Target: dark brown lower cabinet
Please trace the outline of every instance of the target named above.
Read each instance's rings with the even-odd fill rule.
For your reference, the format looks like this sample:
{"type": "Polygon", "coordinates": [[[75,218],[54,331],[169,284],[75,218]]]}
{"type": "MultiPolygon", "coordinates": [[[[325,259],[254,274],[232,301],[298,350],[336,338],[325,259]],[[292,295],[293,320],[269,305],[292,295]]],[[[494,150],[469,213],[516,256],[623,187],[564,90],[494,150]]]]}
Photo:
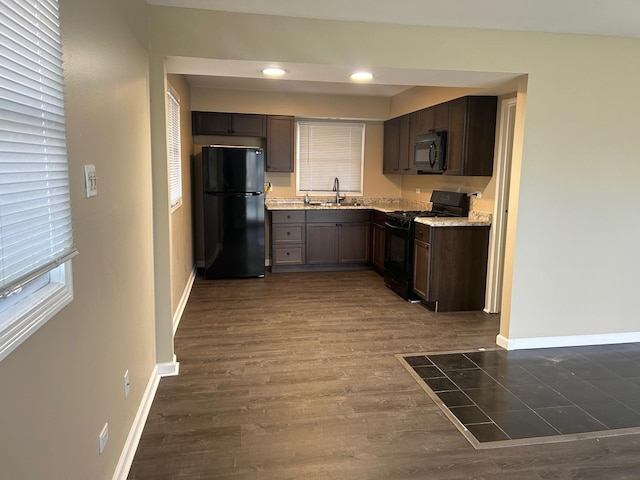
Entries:
{"type": "Polygon", "coordinates": [[[271,237],[272,271],[341,270],[371,268],[371,210],[300,210],[286,211],[271,211],[271,237]]]}
{"type": "Polygon", "coordinates": [[[365,264],[370,262],[370,225],[368,221],[367,223],[342,223],[338,225],[338,263],[343,264],[365,264]]]}
{"type": "Polygon", "coordinates": [[[414,260],[413,283],[413,290],[422,300],[426,301],[428,296],[429,276],[429,244],[422,241],[414,240],[414,260]]]}
{"type": "Polygon", "coordinates": [[[370,213],[366,211],[320,211],[316,212],[307,212],[306,239],[307,237],[306,254],[307,265],[367,265],[370,261],[370,224],[369,219],[370,213]],[[334,220],[331,222],[324,221],[329,219],[334,220]],[[313,220],[323,220],[318,222],[313,220]]]}
{"type": "Polygon", "coordinates": [[[372,216],[372,264],[375,270],[379,273],[383,273],[384,269],[385,243],[385,219],[386,213],[378,211],[373,211],[372,216]]]}
{"type": "Polygon", "coordinates": [[[485,296],[489,234],[489,227],[474,226],[432,227],[417,223],[415,232],[413,290],[427,307],[439,312],[483,310],[485,302],[485,296]]]}
{"type": "Polygon", "coordinates": [[[329,264],[337,263],[338,229],[335,223],[316,223],[312,224],[307,224],[306,228],[307,244],[306,263],[310,265],[329,264]]]}
{"type": "Polygon", "coordinates": [[[275,211],[271,213],[271,224],[270,228],[271,236],[271,247],[272,271],[300,268],[305,262],[305,211],[275,211]]]}

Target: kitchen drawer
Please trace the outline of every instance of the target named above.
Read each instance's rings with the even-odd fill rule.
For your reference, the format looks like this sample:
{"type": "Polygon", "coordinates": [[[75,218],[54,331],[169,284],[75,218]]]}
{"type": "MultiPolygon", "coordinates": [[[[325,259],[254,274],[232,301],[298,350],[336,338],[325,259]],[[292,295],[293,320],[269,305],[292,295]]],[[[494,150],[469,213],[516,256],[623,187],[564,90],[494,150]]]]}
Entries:
{"type": "Polygon", "coordinates": [[[283,265],[304,264],[304,248],[301,244],[300,246],[278,247],[273,248],[274,261],[274,265],[283,265]]]}
{"type": "Polygon", "coordinates": [[[366,223],[370,222],[371,214],[371,210],[367,209],[360,210],[356,209],[342,210],[333,209],[329,210],[308,210],[306,218],[308,223],[366,223]]]}
{"type": "Polygon", "coordinates": [[[425,243],[430,243],[430,226],[418,223],[415,223],[415,239],[421,241],[425,243]]]}
{"type": "Polygon", "coordinates": [[[279,211],[271,211],[271,217],[272,223],[305,223],[305,210],[292,211],[294,210],[281,210],[279,211]]]}
{"type": "Polygon", "coordinates": [[[291,243],[304,243],[304,228],[303,224],[275,224],[273,227],[272,239],[274,244],[291,243]]]}

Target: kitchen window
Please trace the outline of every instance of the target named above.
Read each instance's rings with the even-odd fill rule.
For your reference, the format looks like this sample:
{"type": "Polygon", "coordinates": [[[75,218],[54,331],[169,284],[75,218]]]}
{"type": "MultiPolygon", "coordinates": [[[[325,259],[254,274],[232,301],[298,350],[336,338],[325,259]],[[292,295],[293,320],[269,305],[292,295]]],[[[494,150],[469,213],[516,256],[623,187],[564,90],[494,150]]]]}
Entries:
{"type": "Polygon", "coordinates": [[[177,210],[182,203],[182,186],[181,163],[180,123],[180,100],[177,93],[170,85],[167,94],[167,101],[168,119],[167,124],[169,171],[169,179],[170,201],[171,211],[177,210]]]}
{"type": "Polygon", "coordinates": [[[71,257],[76,253],[73,245],[67,161],[59,16],[57,0],[3,0],[0,12],[0,144],[0,361],[72,300],[71,257]]]}
{"type": "Polygon", "coordinates": [[[335,178],[339,179],[341,194],[359,196],[363,191],[363,173],[365,130],[365,124],[358,122],[307,120],[297,120],[297,150],[296,154],[297,194],[322,195],[331,194],[335,178]]]}

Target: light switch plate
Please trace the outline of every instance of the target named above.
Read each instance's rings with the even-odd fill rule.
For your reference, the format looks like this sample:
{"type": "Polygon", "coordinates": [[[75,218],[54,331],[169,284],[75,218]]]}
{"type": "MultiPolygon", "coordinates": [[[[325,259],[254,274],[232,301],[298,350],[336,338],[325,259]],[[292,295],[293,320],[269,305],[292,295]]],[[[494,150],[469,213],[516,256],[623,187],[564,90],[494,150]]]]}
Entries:
{"type": "Polygon", "coordinates": [[[97,195],[97,178],[95,165],[90,164],[84,166],[85,187],[86,193],[86,199],[97,195]]]}

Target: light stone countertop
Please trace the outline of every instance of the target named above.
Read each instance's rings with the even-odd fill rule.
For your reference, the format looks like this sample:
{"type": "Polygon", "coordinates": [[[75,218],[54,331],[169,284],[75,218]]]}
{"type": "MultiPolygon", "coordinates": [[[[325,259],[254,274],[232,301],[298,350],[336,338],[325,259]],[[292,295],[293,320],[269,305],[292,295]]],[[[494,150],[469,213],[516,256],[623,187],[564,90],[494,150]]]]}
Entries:
{"type": "Polygon", "coordinates": [[[490,220],[484,220],[472,219],[471,214],[470,217],[465,218],[445,217],[419,217],[415,219],[416,223],[424,224],[433,227],[441,227],[464,226],[472,226],[477,227],[486,226],[490,226],[491,224],[490,220]]]}
{"type": "MultiPolygon", "coordinates": [[[[281,210],[360,210],[364,209],[381,211],[386,213],[398,210],[431,210],[431,203],[409,202],[396,199],[386,199],[382,198],[370,199],[362,199],[362,205],[313,205],[305,204],[302,199],[277,198],[275,199],[266,199],[265,206],[268,211],[281,210]]],[[[469,217],[464,218],[446,217],[420,217],[416,218],[416,222],[428,225],[432,227],[467,226],[490,226],[492,218],[491,213],[478,211],[469,211],[469,217]]]]}
{"type": "Polygon", "coordinates": [[[334,205],[312,205],[301,203],[274,203],[265,202],[265,205],[268,211],[281,210],[376,210],[384,212],[390,212],[402,209],[399,204],[395,204],[391,203],[387,204],[378,204],[372,205],[368,204],[358,205],[342,205],[338,206],[334,205]]]}
{"type": "MultiPolygon", "coordinates": [[[[275,210],[351,210],[357,209],[360,210],[365,209],[386,212],[401,210],[429,210],[431,204],[427,203],[399,201],[399,199],[387,198],[378,198],[356,199],[362,204],[356,205],[349,205],[341,204],[340,206],[332,205],[327,205],[305,204],[301,198],[277,198],[273,199],[267,198],[265,201],[265,208],[270,211],[275,210]]],[[[315,199],[312,203],[316,203],[315,199]]]]}

